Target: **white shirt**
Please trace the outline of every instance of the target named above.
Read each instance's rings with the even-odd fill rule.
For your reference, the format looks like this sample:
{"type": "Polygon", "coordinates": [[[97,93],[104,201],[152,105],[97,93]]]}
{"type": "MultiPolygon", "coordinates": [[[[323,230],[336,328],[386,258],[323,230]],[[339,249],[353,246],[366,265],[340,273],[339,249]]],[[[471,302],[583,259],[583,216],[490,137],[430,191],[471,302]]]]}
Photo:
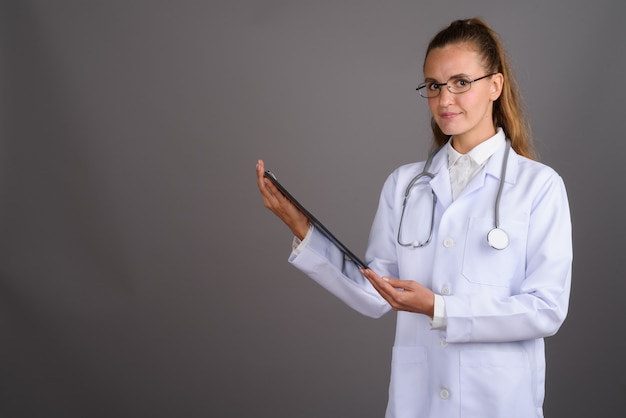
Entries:
{"type": "Polygon", "coordinates": [[[448,168],[450,175],[450,181],[452,189],[453,199],[457,198],[469,182],[484,166],[489,159],[496,151],[501,146],[505,143],[505,136],[502,128],[499,127],[495,135],[476,146],[466,154],[462,154],[455,150],[452,145],[452,141],[448,141],[446,146],[448,155],[448,168]]]}
{"type": "MultiPolygon", "coordinates": [[[[477,145],[466,154],[461,154],[453,148],[451,139],[446,146],[448,156],[448,167],[453,200],[455,200],[462,192],[471,179],[483,168],[489,159],[506,141],[502,128],[498,128],[496,134],[490,138],[477,145]]],[[[445,329],[446,325],[445,303],[444,299],[441,295],[435,294],[434,309],[434,315],[430,325],[434,329],[445,329]]]]}

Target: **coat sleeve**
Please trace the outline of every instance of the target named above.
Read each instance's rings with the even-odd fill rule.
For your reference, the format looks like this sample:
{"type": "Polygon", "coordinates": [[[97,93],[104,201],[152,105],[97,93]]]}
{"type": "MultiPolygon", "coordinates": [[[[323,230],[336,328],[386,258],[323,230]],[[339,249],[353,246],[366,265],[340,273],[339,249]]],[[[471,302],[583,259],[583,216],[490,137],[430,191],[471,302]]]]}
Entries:
{"type": "Polygon", "coordinates": [[[448,342],[498,342],[526,340],[550,336],[556,333],[565,319],[568,309],[572,268],[572,236],[570,214],[565,188],[562,179],[555,173],[553,173],[543,185],[533,199],[528,226],[525,267],[525,275],[519,287],[512,295],[505,297],[497,297],[485,292],[444,296],[447,318],[446,338],[448,342]]]}
{"type": "Polygon", "coordinates": [[[342,252],[335,246],[320,232],[313,228],[311,234],[305,247],[301,249],[299,253],[293,252],[289,258],[289,262],[331,293],[357,311],[367,316],[376,318],[380,317],[390,309],[387,303],[361,274],[356,265],[350,260],[346,260],[342,252]]]}
{"type": "MultiPolygon", "coordinates": [[[[293,251],[288,261],[359,313],[375,318],[380,317],[391,310],[391,306],[372,286],[363,276],[351,261],[346,261],[343,253],[318,231],[313,229],[306,245],[297,253],[293,251]]],[[[371,230],[365,260],[370,268],[379,274],[386,276],[397,277],[398,273],[397,261],[393,231],[394,219],[394,198],[399,175],[397,170],[387,178],[382,190],[378,207],[371,230]]]]}
{"type": "MultiPolygon", "coordinates": [[[[320,232],[313,228],[305,246],[297,253],[293,251],[289,258],[289,262],[355,310],[367,316],[379,318],[392,308],[376,291],[367,280],[362,276],[357,267],[352,261],[346,260],[342,252],[335,246],[320,232]]],[[[391,175],[386,182],[382,192],[378,208],[371,231],[365,260],[370,268],[382,275],[397,276],[397,271],[394,246],[393,242],[389,243],[389,235],[387,230],[390,224],[395,176],[391,175]]]]}

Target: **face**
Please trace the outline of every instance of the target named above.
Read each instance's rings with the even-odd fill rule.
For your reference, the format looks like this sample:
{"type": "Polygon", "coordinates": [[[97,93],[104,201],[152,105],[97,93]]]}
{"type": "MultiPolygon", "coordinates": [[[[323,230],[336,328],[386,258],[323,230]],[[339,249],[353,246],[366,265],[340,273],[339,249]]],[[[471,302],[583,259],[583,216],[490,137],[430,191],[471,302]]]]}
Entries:
{"type": "MultiPolygon", "coordinates": [[[[499,73],[473,83],[468,91],[458,94],[451,93],[445,86],[441,87],[441,92],[439,96],[427,99],[432,116],[439,127],[445,134],[453,136],[453,146],[460,152],[466,152],[478,144],[494,135],[496,131],[492,119],[493,102],[499,97],[502,89],[503,77],[499,73]]],[[[481,56],[467,44],[452,44],[444,47],[431,50],[426,59],[424,67],[425,81],[430,82],[444,83],[453,77],[462,76],[467,79],[472,80],[483,76],[489,73],[481,64],[481,56]]]]}

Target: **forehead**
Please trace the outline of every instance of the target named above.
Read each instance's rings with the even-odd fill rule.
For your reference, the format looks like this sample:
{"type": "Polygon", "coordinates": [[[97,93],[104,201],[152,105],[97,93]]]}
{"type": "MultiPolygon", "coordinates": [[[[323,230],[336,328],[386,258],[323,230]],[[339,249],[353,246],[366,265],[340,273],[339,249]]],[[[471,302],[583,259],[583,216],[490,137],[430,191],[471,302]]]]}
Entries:
{"type": "Polygon", "coordinates": [[[444,47],[432,49],[426,58],[424,65],[424,77],[442,81],[446,80],[450,77],[461,74],[469,75],[473,76],[482,70],[480,55],[471,44],[465,43],[458,43],[444,46],[444,47]]]}

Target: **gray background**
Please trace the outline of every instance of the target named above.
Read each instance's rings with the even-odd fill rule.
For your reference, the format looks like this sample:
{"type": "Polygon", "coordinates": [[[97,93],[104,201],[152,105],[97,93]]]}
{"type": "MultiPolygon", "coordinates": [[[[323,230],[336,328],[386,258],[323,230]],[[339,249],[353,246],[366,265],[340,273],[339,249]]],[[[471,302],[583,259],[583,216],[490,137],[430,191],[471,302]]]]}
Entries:
{"type": "Polygon", "coordinates": [[[382,182],[395,166],[425,158],[430,141],[426,103],[416,95],[425,46],[432,35],[455,18],[483,16],[503,38],[516,71],[541,156],[563,176],[568,189],[574,225],[575,257],[570,314],[559,334],[547,340],[547,395],[545,407],[547,417],[623,417],[626,406],[624,295],[624,183],[625,11],[620,1],[293,1],[69,1],[3,0],[0,5],[0,415],[4,417],[382,417],[386,401],[395,314],[375,321],[358,315],[286,263],[292,236],[263,206],[255,186],[254,167],[258,157],[358,254],[363,253],[382,182]]]}

